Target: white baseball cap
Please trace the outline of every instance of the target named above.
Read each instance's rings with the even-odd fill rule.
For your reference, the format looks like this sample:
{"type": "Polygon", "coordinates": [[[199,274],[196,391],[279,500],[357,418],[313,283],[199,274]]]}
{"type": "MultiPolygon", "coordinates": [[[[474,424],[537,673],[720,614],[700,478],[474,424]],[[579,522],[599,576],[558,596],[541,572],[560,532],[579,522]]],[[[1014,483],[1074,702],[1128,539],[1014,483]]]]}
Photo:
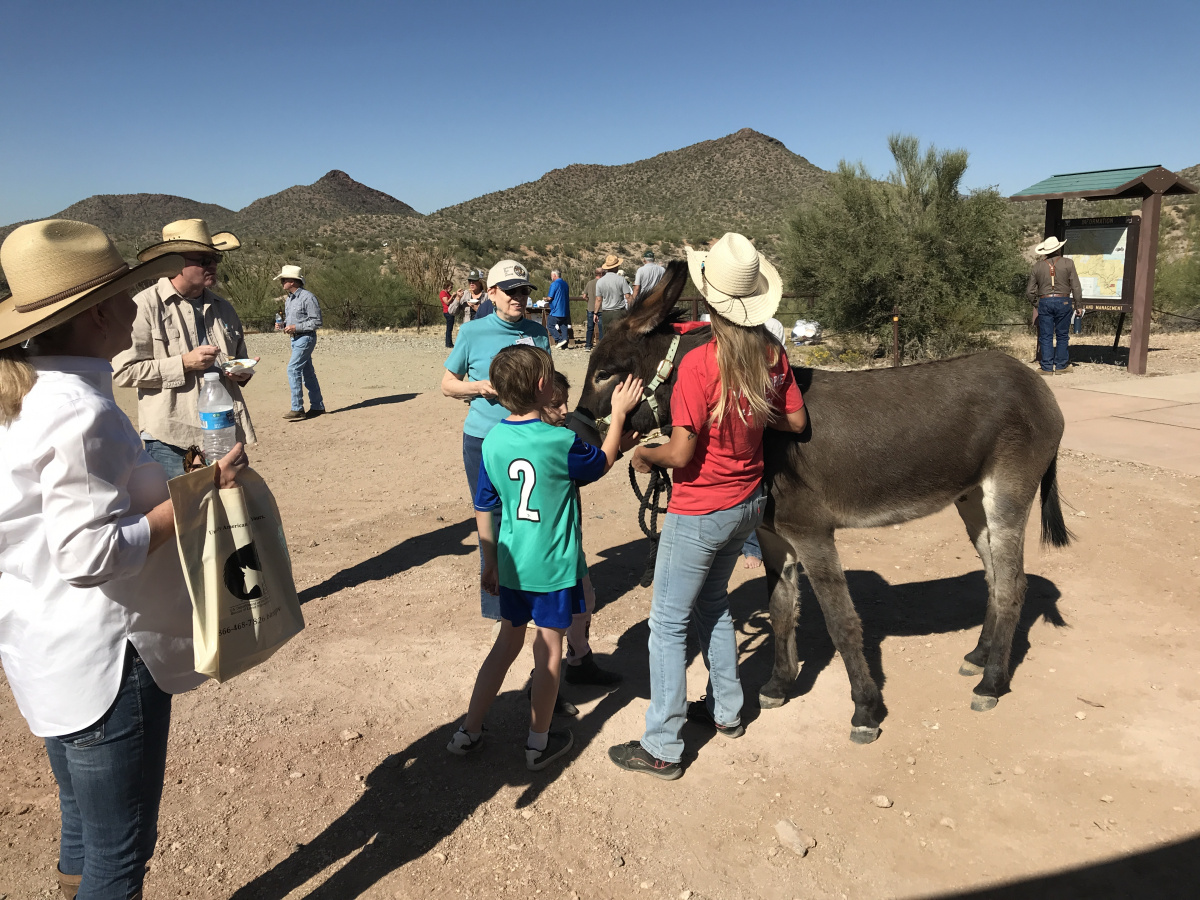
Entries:
{"type": "Polygon", "coordinates": [[[488,272],[487,283],[487,288],[497,287],[506,293],[520,287],[533,287],[528,278],[528,270],[516,260],[506,259],[495,264],[488,272]]]}

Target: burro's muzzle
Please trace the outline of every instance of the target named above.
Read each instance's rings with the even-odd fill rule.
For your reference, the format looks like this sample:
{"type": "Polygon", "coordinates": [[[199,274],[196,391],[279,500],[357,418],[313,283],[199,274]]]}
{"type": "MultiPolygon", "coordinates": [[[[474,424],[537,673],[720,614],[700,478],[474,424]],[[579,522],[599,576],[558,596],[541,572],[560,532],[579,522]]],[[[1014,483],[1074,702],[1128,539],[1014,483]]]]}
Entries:
{"type": "Polygon", "coordinates": [[[572,431],[584,442],[596,447],[601,447],[602,441],[596,419],[590,411],[578,407],[575,411],[568,413],[564,423],[566,428],[572,431]]]}

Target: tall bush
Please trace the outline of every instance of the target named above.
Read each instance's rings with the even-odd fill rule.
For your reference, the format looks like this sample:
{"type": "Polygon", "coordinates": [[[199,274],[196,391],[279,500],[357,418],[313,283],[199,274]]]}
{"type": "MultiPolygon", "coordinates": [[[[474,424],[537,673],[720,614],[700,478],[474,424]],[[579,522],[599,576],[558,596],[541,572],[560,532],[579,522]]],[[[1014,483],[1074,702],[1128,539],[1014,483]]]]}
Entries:
{"type": "Polygon", "coordinates": [[[986,346],[983,326],[991,316],[1011,315],[1018,310],[1027,268],[1019,252],[1018,228],[999,192],[991,187],[962,193],[960,186],[969,159],[966,150],[921,150],[918,138],[894,134],[888,141],[896,166],[883,182],[873,178],[862,164],[840,163],[831,181],[832,195],[802,208],[791,222],[783,251],[783,266],[788,286],[797,293],[815,296],[815,312],[827,331],[856,331],[874,334],[890,343],[892,308],[899,307],[905,356],[939,356],[986,346]]]}
{"type": "Polygon", "coordinates": [[[284,293],[280,283],[273,277],[280,269],[262,256],[257,257],[238,251],[224,254],[218,272],[217,292],[233,304],[244,326],[262,331],[272,330],[275,313],[282,310],[284,293]]]}
{"type": "Polygon", "coordinates": [[[415,294],[404,279],[388,272],[380,263],[378,258],[365,254],[344,252],[313,269],[305,285],[320,301],[324,327],[345,330],[357,330],[413,324],[415,294]]]}

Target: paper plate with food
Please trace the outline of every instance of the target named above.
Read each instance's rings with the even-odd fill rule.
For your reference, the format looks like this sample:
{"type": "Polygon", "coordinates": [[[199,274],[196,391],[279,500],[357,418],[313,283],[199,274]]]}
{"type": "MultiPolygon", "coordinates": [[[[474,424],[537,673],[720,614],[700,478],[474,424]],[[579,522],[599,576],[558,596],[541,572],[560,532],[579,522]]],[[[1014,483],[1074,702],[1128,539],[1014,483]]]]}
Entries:
{"type": "Polygon", "coordinates": [[[221,364],[222,371],[227,375],[247,373],[251,372],[259,360],[251,358],[244,359],[231,359],[227,360],[221,364]]]}

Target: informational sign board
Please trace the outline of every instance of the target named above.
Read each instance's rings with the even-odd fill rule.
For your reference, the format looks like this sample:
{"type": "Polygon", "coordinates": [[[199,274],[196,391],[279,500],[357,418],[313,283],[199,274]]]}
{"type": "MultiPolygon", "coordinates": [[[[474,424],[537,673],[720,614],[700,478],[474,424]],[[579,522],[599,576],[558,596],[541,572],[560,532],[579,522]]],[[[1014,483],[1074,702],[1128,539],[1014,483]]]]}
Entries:
{"type": "Polygon", "coordinates": [[[1085,309],[1126,312],[1132,309],[1140,216],[1119,216],[1062,220],[1062,238],[1067,242],[1062,252],[1073,260],[1081,282],[1085,309]]]}

